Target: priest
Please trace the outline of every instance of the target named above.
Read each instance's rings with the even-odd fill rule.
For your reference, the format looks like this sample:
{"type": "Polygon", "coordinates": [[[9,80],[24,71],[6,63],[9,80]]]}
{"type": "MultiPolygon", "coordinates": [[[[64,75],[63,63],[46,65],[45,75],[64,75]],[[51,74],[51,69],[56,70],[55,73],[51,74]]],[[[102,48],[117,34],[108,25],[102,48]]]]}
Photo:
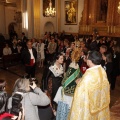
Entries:
{"type": "Polygon", "coordinates": [[[102,55],[98,52],[96,51],[92,51],[88,53],[87,60],[87,64],[89,67],[86,71],[85,73],[79,80],[76,87],[73,100],[72,105],[69,116],[69,120],[110,120],[109,104],[110,102],[110,87],[105,70],[102,68],[100,64],[102,59],[102,55]]]}

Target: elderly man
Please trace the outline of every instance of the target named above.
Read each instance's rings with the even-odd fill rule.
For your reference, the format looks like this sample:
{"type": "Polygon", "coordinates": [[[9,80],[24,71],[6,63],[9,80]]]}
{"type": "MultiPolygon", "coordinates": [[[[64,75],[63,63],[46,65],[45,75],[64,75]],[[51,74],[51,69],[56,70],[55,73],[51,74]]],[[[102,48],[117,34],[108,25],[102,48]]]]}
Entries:
{"type": "Polygon", "coordinates": [[[27,43],[27,48],[23,50],[21,57],[22,57],[23,62],[24,62],[27,75],[28,75],[27,78],[34,78],[35,76],[35,68],[36,64],[37,52],[33,47],[32,49],[32,43],[33,42],[29,41],[27,43]]]}

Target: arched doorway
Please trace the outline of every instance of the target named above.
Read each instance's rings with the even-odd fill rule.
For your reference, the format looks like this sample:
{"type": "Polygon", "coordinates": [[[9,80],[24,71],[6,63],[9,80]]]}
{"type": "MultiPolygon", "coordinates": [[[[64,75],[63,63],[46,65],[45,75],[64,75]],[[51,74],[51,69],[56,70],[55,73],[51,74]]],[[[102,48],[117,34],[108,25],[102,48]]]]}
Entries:
{"type": "Polygon", "coordinates": [[[45,32],[49,32],[53,33],[54,31],[54,26],[52,22],[47,22],[44,27],[44,34],[45,32]]]}

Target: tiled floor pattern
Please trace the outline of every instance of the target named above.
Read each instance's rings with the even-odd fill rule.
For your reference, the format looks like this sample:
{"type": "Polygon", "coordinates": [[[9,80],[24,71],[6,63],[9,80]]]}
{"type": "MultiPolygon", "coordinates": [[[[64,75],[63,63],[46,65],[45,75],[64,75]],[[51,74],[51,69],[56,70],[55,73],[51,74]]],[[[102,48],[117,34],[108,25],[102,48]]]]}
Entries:
{"type": "MultiPolygon", "coordinates": [[[[18,65],[10,67],[9,66],[7,70],[6,68],[6,70],[2,68],[2,65],[0,68],[0,79],[3,79],[7,81],[7,85],[6,88],[7,92],[11,95],[13,87],[15,80],[21,76],[23,76],[25,74],[24,70],[24,66],[21,64],[18,65]]],[[[115,90],[110,91],[111,95],[111,101],[110,105],[111,111],[111,120],[120,120],[120,77],[117,78],[116,86],[115,90]]],[[[40,86],[40,83],[43,71],[43,68],[41,68],[37,67],[36,70],[36,78],[38,79],[39,83],[40,86]]]]}

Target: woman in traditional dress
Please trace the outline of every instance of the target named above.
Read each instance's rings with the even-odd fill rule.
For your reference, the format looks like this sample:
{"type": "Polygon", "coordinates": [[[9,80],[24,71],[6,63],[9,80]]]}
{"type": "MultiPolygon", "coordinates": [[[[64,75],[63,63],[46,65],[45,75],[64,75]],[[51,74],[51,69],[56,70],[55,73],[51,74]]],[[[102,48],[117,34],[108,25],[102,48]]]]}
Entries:
{"type": "Polygon", "coordinates": [[[50,96],[52,105],[54,104],[53,99],[55,96],[58,89],[61,85],[61,82],[63,78],[63,65],[62,67],[63,61],[63,55],[61,53],[57,53],[59,54],[55,55],[55,60],[54,64],[49,67],[48,71],[44,71],[47,73],[46,78],[43,78],[43,87],[44,89],[43,90],[50,96]]]}
{"type": "Polygon", "coordinates": [[[57,92],[57,93],[54,99],[55,102],[58,103],[57,113],[56,120],[66,120],[67,118],[67,117],[69,110],[71,107],[73,96],[76,85],[76,80],[83,75],[82,74],[80,71],[80,69],[78,63],[77,63],[80,57],[81,53],[79,49],[77,48],[72,52],[71,57],[72,61],[69,66],[65,76],[63,80],[62,81],[62,85],[57,92]],[[62,101],[64,105],[64,103],[67,104],[63,106],[63,107],[59,106],[59,104],[62,101]],[[64,107],[65,106],[69,107],[68,108],[64,108],[64,107]],[[66,109],[66,111],[63,110],[66,109]]]}
{"type": "Polygon", "coordinates": [[[46,66],[43,73],[42,82],[42,86],[41,86],[43,91],[47,93],[46,94],[50,97],[51,101],[51,105],[45,106],[47,107],[39,107],[39,114],[40,118],[46,120],[50,120],[54,118],[54,115],[53,115],[56,110],[57,105],[54,101],[53,103],[53,99],[59,87],[61,86],[61,82],[63,78],[63,65],[62,67],[63,59],[63,55],[60,53],[59,53],[55,55],[55,62],[52,64],[54,65],[46,66]]]}

